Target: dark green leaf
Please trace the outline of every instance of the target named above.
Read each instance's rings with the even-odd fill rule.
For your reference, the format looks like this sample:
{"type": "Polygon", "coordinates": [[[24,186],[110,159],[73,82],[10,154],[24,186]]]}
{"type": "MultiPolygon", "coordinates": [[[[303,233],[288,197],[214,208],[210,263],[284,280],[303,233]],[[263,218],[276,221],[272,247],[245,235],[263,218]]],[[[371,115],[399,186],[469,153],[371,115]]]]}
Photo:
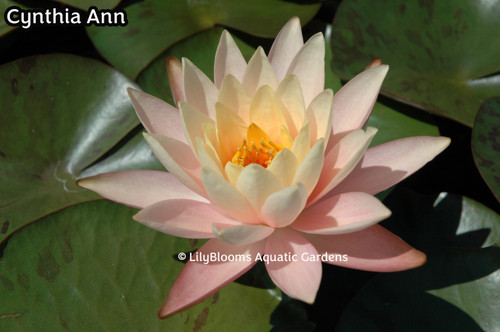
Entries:
{"type": "Polygon", "coordinates": [[[45,55],[21,59],[0,67],[0,171],[0,241],[17,229],[29,222],[70,205],[97,198],[97,195],[76,186],[75,181],[82,170],[94,162],[128,133],[139,122],[126,93],[126,87],[136,85],[115,70],[94,60],[68,55],[45,55]]]}
{"type": "Polygon", "coordinates": [[[104,9],[111,9],[115,7],[119,4],[120,0],[97,0],[99,1],[93,0],[58,0],[58,2],[81,9],[86,11],[89,7],[94,6],[96,6],[99,10],[104,9]]]}
{"type": "Polygon", "coordinates": [[[500,97],[490,99],[483,103],[478,113],[474,124],[474,128],[472,134],[472,148],[475,162],[482,176],[495,196],[500,202],[500,97]]]}
{"type": "Polygon", "coordinates": [[[272,289],[261,289],[232,283],[193,308],[161,321],[156,315],[170,287],[184,265],[174,258],[180,252],[188,252],[202,246],[199,241],[176,238],[154,231],[130,219],[136,210],[105,201],[101,201],[74,206],[52,215],[17,232],[9,240],[0,265],[0,297],[9,301],[0,301],[0,331],[180,331],[184,330],[239,331],[265,331],[271,328],[269,317],[279,302],[279,293],[272,289]]]}
{"type": "Polygon", "coordinates": [[[337,331],[379,330],[472,331],[498,331],[500,327],[500,320],[497,314],[500,307],[500,247],[500,216],[482,205],[470,199],[455,195],[443,193],[437,196],[420,196],[410,192],[395,190],[385,202],[394,215],[383,224],[419,249],[426,251],[428,255],[428,262],[422,267],[414,270],[396,273],[380,274],[371,280],[356,296],[344,312],[337,331]]]}
{"type": "Polygon", "coordinates": [[[251,34],[269,38],[274,37],[282,26],[293,16],[299,16],[304,23],[311,19],[319,8],[319,4],[299,4],[291,2],[272,0],[243,1],[223,0],[214,2],[177,0],[150,0],[129,5],[126,9],[129,24],[125,27],[116,28],[90,27],[88,31],[90,37],[98,49],[107,60],[130,77],[134,77],[154,59],[175,43],[198,32],[220,25],[236,29],[251,34]]]}
{"type": "Polygon", "coordinates": [[[500,87],[500,35],[492,32],[500,30],[498,15],[500,11],[500,1],[455,0],[427,1],[379,0],[375,6],[371,0],[346,0],[340,5],[334,21],[332,37],[332,47],[335,61],[332,66],[341,78],[349,78],[361,71],[373,58],[378,57],[391,66],[383,87],[383,92],[394,98],[453,119],[471,127],[477,110],[485,99],[497,95],[500,87]]]}

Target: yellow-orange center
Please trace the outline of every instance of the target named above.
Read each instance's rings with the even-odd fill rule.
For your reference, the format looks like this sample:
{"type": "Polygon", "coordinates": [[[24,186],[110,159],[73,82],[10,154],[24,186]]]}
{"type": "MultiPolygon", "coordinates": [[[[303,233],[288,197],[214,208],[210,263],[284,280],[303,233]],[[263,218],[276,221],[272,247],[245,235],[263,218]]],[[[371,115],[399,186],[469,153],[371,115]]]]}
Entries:
{"type": "Polygon", "coordinates": [[[259,164],[266,168],[269,166],[276,155],[284,147],[279,144],[272,142],[266,133],[259,127],[255,123],[251,123],[247,130],[247,136],[242,138],[242,142],[231,160],[235,165],[246,166],[253,163],[259,164]]]}

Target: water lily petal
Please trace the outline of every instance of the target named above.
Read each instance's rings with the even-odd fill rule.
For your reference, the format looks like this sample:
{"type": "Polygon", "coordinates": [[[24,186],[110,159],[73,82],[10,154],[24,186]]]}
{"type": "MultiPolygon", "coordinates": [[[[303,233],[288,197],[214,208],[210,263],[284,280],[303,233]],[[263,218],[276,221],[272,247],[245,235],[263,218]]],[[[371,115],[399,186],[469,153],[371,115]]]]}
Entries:
{"type": "Polygon", "coordinates": [[[269,195],[282,189],[283,187],[280,180],[270,171],[258,164],[250,164],[244,168],[239,177],[237,183],[237,188],[246,198],[256,212],[260,214],[262,206],[269,195]]]}
{"type": "Polygon", "coordinates": [[[255,93],[260,87],[264,85],[269,85],[274,91],[278,85],[278,81],[269,61],[262,48],[259,46],[254,54],[250,60],[246,69],[242,82],[243,85],[250,96],[253,97],[255,93]]]}
{"type": "Polygon", "coordinates": [[[207,167],[217,172],[220,176],[224,176],[224,171],[221,163],[217,155],[213,154],[213,152],[206,148],[206,144],[200,137],[196,137],[196,143],[198,155],[199,160],[202,167],[207,167]]]}
{"type": "Polygon", "coordinates": [[[252,224],[258,224],[260,222],[255,212],[248,201],[243,194],[239,191],[230,183],[214,171],[209,168],[203,167],[201,170],[201,178],[211,201],[226,213],[238,220],[252,224]]]}
{"type": "Polygon", "coordinates": [[[296,137],[304,121],[305,115],[305,107],[302,90],[298,78],[294,75],[288,75],[279,85],[276,91],[276,96],[283,106],[285,118],[286,118],[288,130],[292,138],[296,137]]]}
{"type": "Polygon", "coordinates": [[[231,184],[236,187],[237,181],[240,175],[244,168],[243,166],[239,165],[237,165],[231,162],[227,162],[225,166],[225,172],[228,179],[231,184]]]}
{"type": "Polygon", "coordinates": [[[311,148],[311,140],[309,128],[309,121],[306,120],[292,144],[291,150],[296,157],[299,163],[303,161],[309,152],[311,148]]]}
{"type": "Polygon", "coordinates": [[[309,128],[311,137],[311,141],[314,142],[323,137],[326,145],[330,136],[332,124],[331,117],[332,119],[332,112],[333,92],[331,89],[327,89],[317,95],[312,101],[307,109],[306,113],[306,117],[309,121],[309,128]]]}
{"type": "Polygon", "coordinates": [[[324,63],[325,51],[325,41],[322,33],[317,33],[310,38],[299,51],[291,63],[287,72],[287,75],[293,74],[297,76],[303,91],[305,104],[307,107],[315,96],[321,92],[324,88],[325,62],[324,63]]]}
{"type": "Polygon", "coordinates": [[[383,272],[388,272],[401,271],[414,268],[420,266],[426,262],[426,255],[410,246],[400,238],[384,228],[378,225],[374,225],[361,231],[347,234],[326,236],[322,235],[308,235],[307,239],[313,243],[319,253],[326,253],[334,255],[347,255],[345,260],[337,259],[326,260],[325,263],[356,269],[368,271],[383,272]]]}
{"type": "Polygon", "coordinates": [[[182,124],[181,117],[179,111],[169,104],[153,96],[138,90],[128,88],[127,91],[135,109],[142,123],[148,132],[168,136],[183,142],[187,143],[187,141],[182,124]]]}
{"type": "Polygon", "coordinates": [[[214,82],[216,87],[220,88],[223,80],[226,75],[232,75],[240,81],[242,80],[247,64],[242,54],[230,34],[225,29],[222,34],[217,48],[214,65],[214,82]]]}
{"type": "Polygon", "coordinates": [[[293,183],[303,183],[307,191],[307,195],[309,196],[313,190],[316,185],[322,170],[324,159],[324,143],[323,139],[319,139],[315,144],[299,166],[296,173],[294,178],[293,183]]]}
{"type": "Polygon", "coordinates": [[[377,130],[369,126],[366,131],[359,129],[351,132],[345,136],[326,154],[323,168],[317,185],[309,198],[309,205],[320,199],[330,191],[349,175],[363,157],[377,130]]]}
{"type": "Polygon", "coordinates": [[[175,236],[186,238],[210,238],[214,237],[212,230],[212,224],[216,223],[227,226],[241,224],[218,211],[212,204],[192,200],[178,199],[171,199],[158,202],[143,209],[134,216],[135,220],[151,228],[161,232],[175,236]]]}
{"type": "Polygon", "coordinates": [[[221,160],[223,164],[231,160],[238,148],[242,143],[243,138],[246,137],[248,127],[242,119],[234,112],[219,102],[215,104],[216,110],[215,116],[216,120],[216,129],[220,146],[221,156],[221,160]]]}
{"type": "Polygon", "coordinates": [[[161,171],[145,170],[127,170],[101,174],[94,176],[78,180],[77,184],[80,186],[96,192],[105,198],[128,206],[139,208],[143,208],[147,206],[163,200],[176,198],[183,199],[189,199],[204,202],[206,202],[206,199],[190,190],[170,173],[161,171]]]}
{"type": "Polygon", "coordinates": [[[389,68],[387,65],[382,65],[364,71],[353,78],[336,93],[333,102],[333,120],[332,118],[333,127],[334,141],[339,140],[334,136],[341,135],[345,132],[362,128],[366,122],[375,103],[381,86],[389,68]]]}
{"type": "Polygon", "coordinates": [[[169,83],[174,101],[175,105],[178,105],[178,103],[185,100],[184,92],[183,88],[182,71],[182,64],[177,58],[173,57],[169,57],[166,62],[166,66],[169,83]]]}
{"type": "Polygon", "coordinates": [[[182,59],[183,77],[183,86],[186,102],[201,112],[213,119],[214,119],[214,107],[217,100],[218,90],[210,79],[198,68],[190,61],[185,58],[182,59]]]}
{"type": "Polygon", "coordinates": [[[201,166],[198,160],[188,145],[177,140],[164,136],[144,133],[144,137],[155,155],[168,171],[174,175],[177,179],[190,189],[203,197],[208,197],[202,185],[199,174],[201,166]]]}
{"type": "Polygon", "coordinates": [[[277,99],[271,87],[266,84],[258,89],[250,104],[250,122],[254,123],[266,133],[272,141],[281,144],[281,127],[287,125],[285,117],[281,105],[277,99]]]}
{"type": "Polygon", "coordinates": [[[189,143],[194,153],[197,155],[196,142],[195,137],[204,137],[203,125],[206,123],[213,123],[213,121],[206,115],[202,113],[198,110],[189,104],[185,102],[179,102],[179,110],[181,115],[182,123],[183,127],[189,143]]]}
{"type": "Polygon", "coordinates": [[[307,303],[313,303],[319,288],[322,272],[321,261],[305,261],[303,255],[316,255],[317,252],[313,245],[298,233],[288,228],[276,230],[276,231],[266,239],[265,252],[271,258],[277,258],[286,254],[293,256],[284,259],[283,261],[270,261],[266,266],[269,275],[275,284],[288,295],[293,298],[301,300],[307,303]]]}
{"type": "Polygon", "coordinates": [[[264,221],[269,225],[273,227],[285,227],[292,223],[302,211],[307,201],[307,192],[305,186],[301,183],[287,187],[270,195],[269,196],[262,207],[261,213],[264,221]]]}
{"type": "Polygon", "coordinates": [[[353,191],[360,191],[372,194],[376,194],[388,188],[401,181],[419,169],[441,152],[449,145],[450,139],[446,137],[435,137],[422,136],[405,138],[385,143],[368,149],[363,159],[349,175],[326,196],[331,196],[339,193],[353,191]]]}
{"type": "Polygon", "coordinates": [[[250,106],[251,98],[246,91],[242,85],[233,75],[228,75],[223,79],[219,94],[218,101],[239,115],[246,123],[250,123],[249,110],[250,106]]]}
{"type": "Polygon", "coordinates": [[[268,56],[270,62],[279,81],[283,79],[294,57],[304,44],[299,17],[292,17],[280,31],[273,43],[268,56]]]}
{"type": "Polygon", "coordinates": [[[254,243],[248,246],[233,246],[216,239],[211,239],[204,244],[194,255],[194,259],[188,261],[171,288],[165,301],[158,314],[159,317],[164,318],[170,316],[191,306],[203,300],[248,271],[257,262],[253,258],[258,252],[262,250],[263,242],[254,243]],[[195,262],[196,257],[205,257],[213,252],[223,255],[238,255],[237,257],[246,258],[233,261],[211,261],[207,264],[199,260],[195,262]]]}
{"type": "Polygon", "coordinates": [[[391,211],[384,206],[378,199],[371,195],[360,192],[349,192],[325,199],[309,207],[301,213],[291,227],[297,230],[307,233],[329,235],[356,232],[373,225],[387,218],[391,215],[391,211]]]}
{"type": "Polygon", "coordinates": [[[284,149],[278,152],[267,169],[271,172],[279,179],[284,187],[291,185],[295,176],[298,165],[298,161],[293,152],[288,149],[284,149]]]}
{"type": "Polygon", "coordinates": [[[239,246],[247,245],[261,240],[269,236],[274,232],[274,228],[262,225],[222,225],[215,223],[212,227],[213,234],[219,239],[223,241],[232,245],[239,246]]]}

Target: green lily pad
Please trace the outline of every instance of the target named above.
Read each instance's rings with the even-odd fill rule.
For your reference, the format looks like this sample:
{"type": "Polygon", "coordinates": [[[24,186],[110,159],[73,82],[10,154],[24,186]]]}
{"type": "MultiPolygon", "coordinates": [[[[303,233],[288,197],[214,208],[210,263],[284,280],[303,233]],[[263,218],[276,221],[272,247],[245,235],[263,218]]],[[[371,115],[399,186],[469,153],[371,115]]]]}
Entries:
{"type": "Polygon", "coordinates": [[[3,13],[0,17],[0,36],[1,36],[16,28],[7,24],[5,18],[5,14],[8,8],[12,6],[16,6],[21,8],[25,8],[25,7],[16,2],[9,0],[0,0],[0,13],[3,13]]]}
{"type": "MultiPolygon", "coordinates": [[[[214,58],[221,35],[224,29],[220,27],[215,27],[202,32],[180,42],[170,48],[155,60],[146,68],[141,72],[137,79],[137,83],[147,92],[173,105],[173,101],[166,71],[166,59],[173,56],[179,59],[183,57],[187,58],[203,71],[207,76],[213,80],[214,66],[214,58]]],[[[247,62],[253,54],[255,49],[244,42],[236,36],[231,35],[240,49],[247,62]]]]}
{"type": "Polygon", "coordinates": [[[497,313],[500,308],[500,246],[500,216],[479,203],[465,197],[443,193],[439,195],[423,196],[399,190],[395,190],[385,202],[394,214],[384,225],[404,238],[417,248],[425,251],[428,255],[428,262],[418,269],[396,273],[380,274],[373,278],[356,296],[345,310],[338,326],[338,331],[377,330],[474,331],[498,331],[500,327],[500,320],[497,313]]]}
{"type": "Polygon", "coordinates": [[[156,315],[167,293],[183,266],[175,257],[178,253],[191,251],[202,245],[196,240],[180,239],[157,232],[139,224],[131,219],[136,210],[105,201],[99,201],[74,206],[47,217],[17,232],[9,240],[0,265],[0,296],[9,301],[0,301],[0,331],[154,331],[208,330],[217,331],[266,331],[271,328],[270,317],[280,301],[280,292],[273,289],[256,288],[232,283],[194,307],[164,320],[158,319],[156,315]]]}
{"type": "Polygon", "coordinates": [[[496,97],[488,100],[481,106],[477,115],[472,133],[472,149],[475,162],[482,176],[499,202],[500,200],[500,97],[496,97]]]}
{"type": "Polygon", "coordinates": [[[31,57],[18,60],[0,67],[0,170],[0,241],[25,224],[70,205],[97,198],[95,194],[76,186],[75,181],[82,170],[93,163],[127,134],[139,122],[126,93],[126,87],[136,85],[115,70],[97,61],[70,55],[59,54],[31,57]]]}
{"type": "Polygon", "coordinates": [[[483,101],[498,94],[500,87],[500,36],[492,31],[500,31],[498,16],[500,5],[499,0],[487,1],[465,0],[419,1],[391,0],[379,1],[376,6],[370,0],[345,0],[339,7],[333,24],[332,47],[335,60],[333,64],[334,71],[342,78],[350,78],[362,70],[373,58],[378,57],[391,66],[382,90],[388,96],[452,119],[472,127],[476,112],[483,101]]]}
{"type": "Polygon", "coordinates": [[[98,0],[100,1],[92,0],[57,0],[58,2],[84,10],[87,10],[89,7],[94,6],[98,8],[99,10],[104,9],[111,9],[117,6],[120,2],[120,0],[98,0]]]}
{"type": "Polygon", "coordinates": [[[154,59],[174,44],[179,41],[204,30],[220,25],[240,30],[247,33],[264,37],[274,37],[287,20],[294,16],[299,16],[304,23],[310,20],[315,14],[319,8],[319,4],[300,4],[292,2],[262,0],[250,1],[242,1],[224,0],[213,2],[202,1],[154,0],[149,0],[133,4],[125,8],[128,20],[128,25],[120,28],[110,27],[88,27],[88,33],[94,44],[104,57],[117,68],[130,77],[134,77],[154,59]]]}

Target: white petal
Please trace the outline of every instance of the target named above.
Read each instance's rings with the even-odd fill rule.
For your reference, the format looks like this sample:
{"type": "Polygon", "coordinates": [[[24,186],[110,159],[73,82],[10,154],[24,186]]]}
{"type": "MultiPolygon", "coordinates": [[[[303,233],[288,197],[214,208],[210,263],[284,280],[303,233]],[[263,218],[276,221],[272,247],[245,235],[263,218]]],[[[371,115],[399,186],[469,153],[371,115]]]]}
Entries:
{"type": "Polygon", "coordinates": [[[224,77],[229,74],[234,76],[240,81],[242,80],[247,64],[242,54],[230,34],[225,29],[222,34],[216,51],[214,67],[214,81],[217,88],[220,88],[224,77]]]}
{"type": "Polygon", "coordinates": [[[297,170],[293,183],[303,183],[307,191],[307,195],[311,194],[312,191],[318,180],[323,166],[324,158],[324,141],[321,139],[313,146],[308,154],[304,160],[300,165],[297,170]]]}
{"type": "Polygon", "coordinates": [[[273,227],[285,227],[293,222],[303,209],[307,200],[307,193],[306,189],[302,183],[295,184],[297,185],[290,186],[272,194],[267,198],[262,208],[262,217],[266,223],[273,227]]]}
{"type": "Polygon", "coordinates": [[[242,82],[243,85],[250,96],[254,96],[255,92],[263,85],[269,85],[274,91],[278,85],[278,81],[269,61],[264,52],[262,47],[258,47],[256,51],[250,60],[246,69],[242,82]]]}
{"type": "Polygon", "coordinates": [[[272,45],[269,55],[269,60],[274,70],[279,81],[283,79],[294,57],[303,45],[303,39],[299,17],[292,17],[278,34],[272,45]]]}
{"type": "Polygon", "coordinates": [[[214,171],[209,168],[204,167],[201,171],[201,179],[211,201],[225,212],[234,218],[241,221],[252,224],[256,224],[260,223],[259,219],[244,195],[237,190],[232,184],[228,182],[214,171]]]}
{"type": "Polygon", "coordinates": [[[267,169],[273,173],[281,182],[284,188],[291,185],[298,167],[298,161],[294,154],[289,149],[284,149],[279,152],[276,155],[267,169]]]}
{"type": "Polygon", "coordinates": [[[305,105],[308,106],[315,96],[321,92],[324,88],[325,62],[324,63],[325,51],[325,41],[322,33],[318,33],[313,36],[307,41],[294,58],[287,72],[287,75],[292,74],[296,75],[300,81],[304,96],[305,105]]]}
{"type": "Polygon", "coordinates": [[[155,155],[164,166],[170,172],[180,181],[186,186],[203,197],[208,197],[201,183],[200,176],[200,171],[201,165],[189,146],[187,144],[165,136],[144,133],[144,137],[155,155]]]}
{"type": "Polygon", "coordinates": [[[261,210],[262,206],[269,195],[283,188],[280,180],[275,175],[265,168],[257,164],[250,164],[244,168],[238,179],[237,186],[238,190],[247,198],[254,210],[259,214],[261,210]]]}
{"type": "Polygon", "coordinates": [[[182,59],[184,92],[186,100],[186,102],[201,112],[213,119],[214,119],[214,109],[218,94],[218,90],[209,78],[189,60],[185,58],[182,59]]]}

